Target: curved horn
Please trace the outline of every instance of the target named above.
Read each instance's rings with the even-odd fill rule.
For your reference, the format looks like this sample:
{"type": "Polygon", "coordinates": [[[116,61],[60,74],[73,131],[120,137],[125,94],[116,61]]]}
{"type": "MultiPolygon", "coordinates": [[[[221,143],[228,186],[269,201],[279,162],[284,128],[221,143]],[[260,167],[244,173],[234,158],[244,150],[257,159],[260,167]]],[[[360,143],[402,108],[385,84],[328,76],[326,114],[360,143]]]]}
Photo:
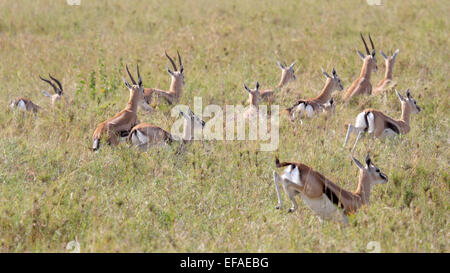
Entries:
{"type": "Polygon", "coordinates": [[[63,90],[62,84],[57,79],[51,76],[53,75],[49,74],[49,77],[55,82],[56,82],[59,87],[60,92],[58,93],[62,94],[63,90]]]}
{"type": "Polygon", "coordinates": [[[51,85],[55,92],[55,93],[59,93],[57,87],[50,81],[44,78],[42,78],[39,74],[39,78],[44,81],[51,85]]]}
{"type": "Polygon", "coordinates": [[[137,63],[137,69],[138,83],[139,86],[142,86],[142,80],[139,70],[139,66],[137,63]]]}
{"type": "Polygon", "coordinates": [[[177,68],[175,63],[172,58],[168,55],[166,51],[165,50],[165,54],[167,58],[168,58],[172,65],[175,71],[177,71],[177,68]]]}
{"type": "Polygon", "coordinates": [[[177,49],[177,54],[179,62],[180,68],[180,73],[181,71],[182,69],[183,71],[183,66],[180,54],[179,53],[177,49]]]}
{"type": "Polygon", "coordinates": [[[365,47],[367,55],[370,55],[370,52],[365,40],[361,32],[360,31],[360,35],[365,47]]]}
{"type": "Polygon", "coordinates": [[[136,86],[136,83],[134,79],[129,71],[128,67],[126,64],[126,69],[129,76],[134,86],[135,84],[136,86]]]}
{"type": "Polygon", "coordinates": [[[375,50],[375,47],[370,35],[370,33],[368,34],[369,38],[372,48],[372,50],[375,50]]]}

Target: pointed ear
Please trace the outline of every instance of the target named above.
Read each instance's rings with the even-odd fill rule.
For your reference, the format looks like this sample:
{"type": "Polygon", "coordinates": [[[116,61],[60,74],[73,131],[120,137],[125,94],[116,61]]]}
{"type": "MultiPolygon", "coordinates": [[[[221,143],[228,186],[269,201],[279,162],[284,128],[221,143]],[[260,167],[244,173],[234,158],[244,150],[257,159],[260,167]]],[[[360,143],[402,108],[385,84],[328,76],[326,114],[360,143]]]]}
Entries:
{"type": "Polygon", "coordinates": [[[399,49],[396,49],[396,50],[392,56],[393,59],[395,59],[399,52],[399,49]]]}
{"type": "Polygon", "coordinates": [[[284,70],[285,68],[277,59],[277,63],[280,68],[284,70]]]}
{"type": "Polygon", "coordinates": [[[296,63],[296,61],[295,61],[289,66],[289,70],[290,68],[291,70],[296,63]]]}
{"type": "Polygon", "coordinates": [[[380,52],[380,53],[385,60],[388,59],[388,58],[381,49],[380,52]]]}
{"type": "Polygon", "coordinates": [[[352,156],[351,157],[353,161],[359,169],[360,169],[364,168],[362,164],[357,159],[352,156]]]}
{"type": "Polygon", "coordinates": [[[411,94],[409,88],[406,90],[406,95],[408,99],[411,99],[411,94]]]}
{"type": "Polygon", "coordinates": [[[337,74],[337,73],[334,67],[333,66],[332,72],[333,78],[336,78],[337,74]]]}
{"type": "Polygon", "coordinates": [[[131,89],[131,85],[123,78],[122,79],[124,83],[128,89],[131,89]]]}
{"type": "Polygon", "coordinates": [[[366,166],[369,167],[371,163],[371,161],[369,153],[367,153],[365,160],[366,166]]]}
{"type": "Polygon", "coordinates": [[[376,52],[374,48],[371,53],[371,55],[374,59],[375,58],[376,52]]]}
{"type": "Polygon", "coordinates": [[[361,59],[364,60],[365,56],[357,49],[356,50],[361,59]]]}
{"type": "Polygon", "coordinates": [[[397,96],[400,100],[400,101],[404,101],[404,99],[397,90],[396,88],[395,91],[395,92],[397,96]]]}
{"type": "Polygon", "coordinates": [[[243,85],[245,90],[247,90],[250,94],[251,92],[251,90],[247,87],[245,83],[243,85]]]}
{"type": "Polygon", "coordinates": [[[260,85],[258,81],[257,80],[256,85],[256,89],[258,92],[260,85]]]}
{"type": "Polygon", "coordinates": [[[326,78],[331,78],[329,74],[322,68],[321,69],[321,70],[323,74],[323,76],[324,74],[326,78]]]}

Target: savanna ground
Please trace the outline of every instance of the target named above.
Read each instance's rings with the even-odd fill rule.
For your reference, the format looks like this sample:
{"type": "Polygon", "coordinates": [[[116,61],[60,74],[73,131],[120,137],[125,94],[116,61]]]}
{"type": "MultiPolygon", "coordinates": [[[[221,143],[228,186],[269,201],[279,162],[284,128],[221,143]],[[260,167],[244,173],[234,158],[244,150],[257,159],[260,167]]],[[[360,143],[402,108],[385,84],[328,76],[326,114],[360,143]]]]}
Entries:
{"type": "MultiPolygon", "coordinates": [[[[122,1],[82,1],[80,6],[68,6],[64,0],[12,1],[1,0],[0,5],[0,103],[5,111],[0,111],[0,252],[65,252],[67,243],[77,238],[82,252],[211,252],[365,252],[369,241],[379,241],[382,252],[449,252],[449,65],[448,36],[450,7],[447,1],[400,1],[382,0],[382,6],[370,6],[364,1],[122,1]],[[170,64],[163,54],[165,49],[173,56],[178,48],[184,60],[186,83],[180,103],[192,106],[194,97],[202,97],[204,104],[241,105],[249,96],[242,86],[243,81],[252,86],[258,80],[264,89],[278,84],[280,71],[276,64],[276,59],[290,63],[295,60],[297,80],[277,93],[275,103],[285,109],[298,99],[316,95],[325,82],[320,66],[329,71],[335,67],[346,89],[359,73],[362,63],[354,48],[364,49],[359,36],[359,31],[371,33],[377,50],[379,71],[372,76],[372,85],[376,84],[384,75],[384,62],[378,50],[391,53],[400,48],[394,73],[399,91],[409,88],[424,111],[411,117],[411,132],[396,141],[363,138],[354,154],[361,160],[369,150],[373,160],[389,177],[389,183],[374,187],[370,205],[360,210],[346,227],[330,222],[321,223],[301,201],[295,213],[275,209],[276,195],[272,179],[275,154],[282,160],[300,161],[314,168],[346,189],[355,190],[359,171],[349,158],[349,150],[342,147],[346,131],[344,124],[353,122],[356,115],[367,106],[377,108],[396,118],[401,115],[400,103],[391,89],[387,97],[366,97],[355,100],[347,108],[342,105],[342,92],[333,93],[337,104],[336,114],[328,118],[317,117],[300,125],[281,117],[279,150],[261,153],[258,141],[218,141],[196,142],[181,149],[177,143],[171,147],[155,147],[145,154],[125,144],[112,148],[105,145],[98,154],[90,151],[92,132],[99,123],[125,107],[129,93],[121,81],[125,75],[124,64],[140,64],[145,87],[168,88],[170,78],[165,68],[170,64]],[[69,105],[52,110],[48,99],[40,91],[49,87],[37,77],[50,73],[62,80],[69,105]],[[35,115],[7,110],[8,101],[18,96],[26,96],[47,110],[35,115]]],[[[170,116],[171,106],[158,99],[154,113],[139,112],[139,119],[169,129],[175,118],[170,116]]]]}

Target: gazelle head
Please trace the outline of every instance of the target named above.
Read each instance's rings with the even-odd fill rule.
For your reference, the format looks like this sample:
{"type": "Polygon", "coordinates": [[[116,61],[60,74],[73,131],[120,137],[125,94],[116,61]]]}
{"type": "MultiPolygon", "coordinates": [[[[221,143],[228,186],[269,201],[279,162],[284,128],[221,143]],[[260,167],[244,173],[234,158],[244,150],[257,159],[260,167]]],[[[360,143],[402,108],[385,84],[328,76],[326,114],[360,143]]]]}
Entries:
{"type": "Polygon", "coordinates": [[[372,186],[378,184],[384,184],[388,182],[388,178],[387,175],[382,172],[381,171],[378,167],[374,165],[370,158],[369,154],[367,154],[366,157],[365,161],[366,165],[365,166],[355,158],[353,156],[351,157],[353,161],[359,169],[360,171],[360,180],[365,182],[369,182],[371,184],[367,186],[372,186]]]}
{"type": "Polygon", "coordinates": [[[173,72],[168,66],[167,69],[168,73],[171,75],[172,79],[172,83],[179,83],[182,85],[184,85],[185,84],[184,79],[184,69],[180,55],[178,51],[177,52],[178,59],[179,63],[179,70],[177,67],[173,59],[168,55],[166,51],[165,50],[165,54],[171,63],[174,70],[173,72]]]}
{"type": "Polygon", "coordinates": [[[380,49],[380,54],[381,54],[385,61],[386,69],[392,72],[395,62],[396,56],[398,55],[399,51],[399,49],[397,49],[392,56],[386,56],[384,52],[381,50],[380,49]]]}
{"type": "Polygon", "coordinates": [[[260,87],[259,82],[256,83],[256,87],[255,89],[251,89],[247,87],[245,83],[243,85],[245,89],[249,94],[249,100],[252,106],[258,106],[260,97],[259,88],[260,87]]]}
{"type": "Polygon", "coordinates": [[[49,73],[50,80],[44,78],[39,75],[39,78],[43,81],[48,83],[53,89],[55,93],[56,94],[51,95],[46,91],[44,90],[42,91],[44,95],[50,98],[51,98],[53,106],[57,100],[60,100],[63,94],[63,88],[61,83],[55,78],[50,74],[49,73]],[[56,82],[56,86],[55,84],[56,82]]]}
{"type": "Polygon", "coordinates": [[[287,64],[283,64],[278,61],[277,62],[278,66],[281,68],[282,72],[280,82],[278,86],[279,87],[281,87],[287,84],[292,81],[295,81],[296,79],[295,72],[293,68],[296,62],[294,61],[291,65],[287,66],[285,65],[287,64]]]}
{"type": "Polygon", "coordinates": [[[334,67],[332,70],[332,76],[330,76],[322,67],[322,72],[327,79],[327,83],[332,85],[331,91],[332,89],[332,91],[336,90],[341,91],[344,89],[340,79],[334,67]]]}
{"type": "Polygon", "coordinates": [[[129,70],[127,64],[126,66],[126,70],[131,80],[132,84],[131,86],[123,77],[123,81],[127,88],[129,89],[130,93],[130,97],[134,99],[138,104],[148,104],[148,103],[144,98],[144,91],[142,79],[139,71],[139,67],[137,64],[137,70],[138,82],[136,83],[135,79],[134,79],[129,70]]]}
{"type": "Polygon", "coordinates": [[[406,107],[406,108],[410,110],[410,112],[415,114],[420,112],[421,110],[421,109],[417,104],[416,100],[412,97],[409,89],[407,89],[406,92],[406,99],[396,90],[395,89],[396,94],[400,100],[402,105],[402,109],[406,107]]]}
{"type": "Polygon", "coordinates": [[[179,112],[182,117],[188,122],[190,122],[191,126],[194,127],[201,126],[197,128],[204,128],[205,124],[206,124],[202,119],[192,112],[190,108],[188,108],[187,111],[184,112],[180,110],[179,112]]]}
{"type": "Polygon", "coordinates": [[[364,62],[367,62],[368,67],[370,67],[372,71],[376,72],[378,68],[375,57],[376,53],[375,49],[374,44],[371,38],[370,33],[368,35],[370,43],[371,43],[372,51],[369,51],[369,49],[365,40],[362,34],[361,32],[360,35],[365,47],[367,55],[362,54],[357,48],[356,50],[358,54],[364,62]]]}

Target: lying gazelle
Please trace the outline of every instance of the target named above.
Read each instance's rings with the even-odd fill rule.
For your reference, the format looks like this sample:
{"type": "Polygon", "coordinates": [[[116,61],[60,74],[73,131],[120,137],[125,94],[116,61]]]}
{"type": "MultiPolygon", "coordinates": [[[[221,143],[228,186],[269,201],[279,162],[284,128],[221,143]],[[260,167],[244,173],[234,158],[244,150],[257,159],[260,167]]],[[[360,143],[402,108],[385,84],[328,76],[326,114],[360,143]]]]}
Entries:
{"type": "MultiPolygon", "coordinates": [[[[151,145],[167,143],[171,143],[173,141],[178,139],[170,134],[170,133],[159,127],[148,123],[141,123],[133,127],[128,137],[128,140],[138,147],[142,149],[146,149],[151,145]]],[[[182,139],[183,143],[193,140],[194,134],[194,129],[198,128],[202,128],[205,126],[205,122],[202,120],[189,109],[188,108],[187,112],[180,111],[180,115],[184,118],[183,133],[182,139]]]]}
{"type": "Polygon", "coordinates": [[[124,110],[121,111],[109,119],[99,124],[93,134],[93,151],[98,150],[100,146],[100,140],[103,135],[107,135],[107,143],[114,146],[120,142],[119,137],[126,137],[134,126],[138,123],[137,118],[137,114],[138,106],[143,103],[147,103],[144,97],[144,89],[142,85],[142,79],[139,72],[139,67],[137,64],[137,70],[138,82],[137,84],[129,71],[127,65],[126,68],[127,72],[133,84],[132,86],[123,78],[124,83],[130,92],[130,95],[128,103],[124,110]]]}
{"type": "Polygon", "coordinates": [[[23,97],[18,97],[10,102],[10,107],[13,109],[17,108],[18,109],[22,111],[29,111],[35,113],[37,113],[41,108],[41,107],[33,103],[30,99],[23,97]]]}
{"type": "Polygon", "coordinates": [[[288,66],[277,61],[277,63],[281,70],[281,76],[280,81],[276,87],[277,88],[273,89],[260,90],[260,96],[261,100],[270,100],[273,98],[274,92],[276,89],[280,89],[288,84],[288,83],[296,80],[295,72],[293,68],[296,62],[295,61],[290,65],[288,66]]]}
{"type": "Polygon", "coordinates": [[[372,86],[370,80],[371,75],[372,71],[376,72],[378,68],[377,65],[375,55],[376,53],[374,45],[372,40],[370,34],[368,35],[372,47],[372,51],[370,52],[365,40],[361,32],[360,35],[365,47],[367,55],[363,55],[357,48],[356,50],[358,54],[361,58],[363,62],[363,64],[360,75],[347,90],[344,96],[344,102],[348,102],[353,96],[364,95],[362,94],[369,95],[372,93],[372,86]]]}
{"type": "Polygon", "coordinates": [[[334,105],[334,102],[331,97],[332,93],[336,90],[342,91],[343,87],[340,79],[335,69],[333,68],[331,77],[326,71],[322,69],[322,72],[325,76],[327,80],[324,87],[321,92],[317,97],[309,99],[304,100],[300,100],[293,106],[287,109],[286,109],[292,121],[293,119],[294,121],[296,113],[300,113],[299,114],[300,119],[305,113],[308,118],[310,118],[316,113],[333,109],[334,105]]]}
{"type": "Polygon", "coordinates": [[[288,166],[281,176],[273,170],[273,176],[278,198],[277,210],[282,207],[282,202],[279,183],[282,183],[284,189],[292,203],[292,207],[287,211],[292,212],[297,209],[297,204],[294,197],[299,194],[308,207],[319,216],[319,220],[328,220],[341,221],[348,224],[347,216],[354,213],[362,206],[369,203],[372,186],[376,184],[384,184],[388,182],[387,176],[383,173],[371,161],[368,153],[366,159],[366,166],[364,166],[356,159],[352,155],[352,160],[360,170],[358,182],[358,186],[355,192],[350,192],[337,185],[318,172],[308,166],[301,163],[287,162],[280,163],[277,157],[275,163],[277,168],[288,166]]]}
{"type": "Polygon", "coordinates": [[[394,83],[392,79],[393,77],[393,70],[396,58],[399,52],[399,49],[397,49],[392,56],[386,56],[383,51],[380,50],[380,54],[382,55],[385,60],[386,71],[385,72],[385,76],[376,86],[373,92],[375,96],[376,95],[379,94],[395,86],[395,81],[394,83]]]}
{"type": "Polygon", "coordinates": [[[182,94],[184,83],[185,85],[184,78],[184,69],[180,55],[178,51],[177,52],[179,64],[179,71],[176,65],[172,58],[168,55],[166,51],[165,52],[166,56],[172,64],[174,71],[169,68],[166,69],[171,76],[171,82],[169,90],[162,90],[154,88],[145,88],[144,90],[146,102],[150,104],[153,94],[162,96],[169,104],[173,104],[178,101],[182,94]]]}
{"type": "Polygon", "coordinates": [[[401,102],[402,112],[401,118],[398,120],[392,118],[377,110],[371,109],[367,109],[360,113],[356,118],[355,125],[349,124],[347,133],[344,144],[345,147],[352,132],[358,132],[358,136],[352,149],[352,153],[364,132],[367,132],[377,138],[382,138],[390,136],[395,136],[401,134],[407,134],[410,130],[410,125],[409,125],[411,113],[419,113],[421,110],[416,101],[411,95],[409,88],[406,92],[406,99],[404,98],[395,90],[396,93],[401,102]]]}
{"type": "Polygon", "coordinates": [[[42,91],[43,94],[51,99],[52,106],[54,107],[56,101],[60,101],[63,95],[63,88],[60,82],[50,74],[49,73],[50,80],[44,78],[39,75],[39,78],[43,81],[48,83],[53,89],[55,93],[56,94],[51,95],[45,90],[42,91]],[[53,80],[55,83],[54,83],[50,81],[53,80]],[[55,84],[56,83],[59,86],[56,86],[55,84]]]}

